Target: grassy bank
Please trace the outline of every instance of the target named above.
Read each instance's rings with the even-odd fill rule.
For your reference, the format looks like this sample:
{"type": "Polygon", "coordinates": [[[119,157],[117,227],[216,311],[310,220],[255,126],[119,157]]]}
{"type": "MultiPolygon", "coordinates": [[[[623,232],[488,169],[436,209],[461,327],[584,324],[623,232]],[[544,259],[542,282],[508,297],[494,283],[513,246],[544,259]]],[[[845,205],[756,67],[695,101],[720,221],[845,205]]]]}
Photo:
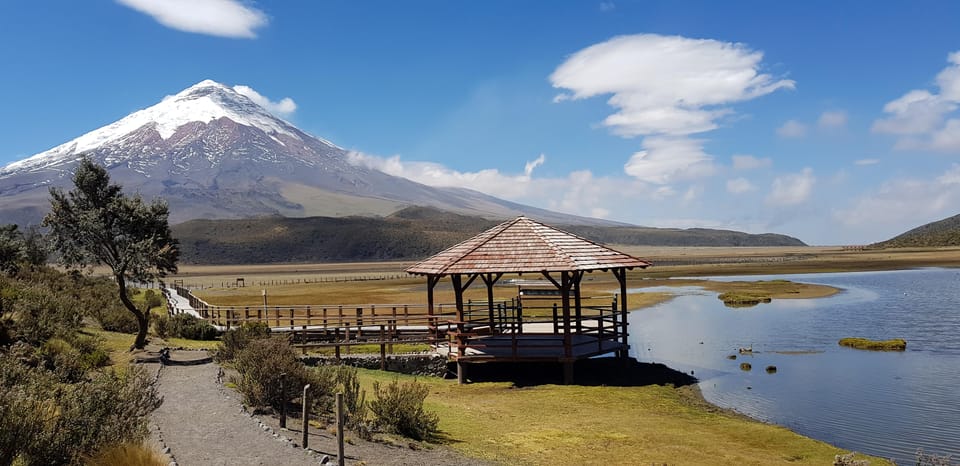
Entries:
{"type": "MultiPolygon", "coordinates": [[[[695,385],[678,388],[656,385],[628,387],[543,385],[519,388],[508,382],[489,382],[459,385],[453,380],[417,378],[431,388],[425,406],[440,415],[440,428],[446,445],[468,455],[506,464],[578,465],[583,464],[769,465],[774,464],[811,465],[831,464],[835,455],[844,452],[830,445],[798,435],[782,427],[761,423],[715,408],[704,401],[695,385]]],[[[361,373],[361,382],[370,394],[373,381],[388,381],[397,375],[364,369],[361,373]]],[[[871,465],[888,464],[880,459],[871,459],[871,465]]]]}

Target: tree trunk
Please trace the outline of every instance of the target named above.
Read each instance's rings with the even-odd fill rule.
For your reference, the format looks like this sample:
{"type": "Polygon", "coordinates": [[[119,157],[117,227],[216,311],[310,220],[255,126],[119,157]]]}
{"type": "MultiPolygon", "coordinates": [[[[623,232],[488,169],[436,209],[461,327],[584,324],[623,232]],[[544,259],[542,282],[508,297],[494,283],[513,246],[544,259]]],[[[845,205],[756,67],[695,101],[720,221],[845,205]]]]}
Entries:
{"type": "Polygon", "coordinates": [[[145,313],[136,308],[136,307],[127,294],[125,279],[122,274],[116,274],[115,278],[119,288],[119,295],[121,300],[124,305],[135,317],[138,323],[138,332],[134,343],[133,348],[138,349],[143,349],[145,345],[148,328],[148,321],[145,313]]]}

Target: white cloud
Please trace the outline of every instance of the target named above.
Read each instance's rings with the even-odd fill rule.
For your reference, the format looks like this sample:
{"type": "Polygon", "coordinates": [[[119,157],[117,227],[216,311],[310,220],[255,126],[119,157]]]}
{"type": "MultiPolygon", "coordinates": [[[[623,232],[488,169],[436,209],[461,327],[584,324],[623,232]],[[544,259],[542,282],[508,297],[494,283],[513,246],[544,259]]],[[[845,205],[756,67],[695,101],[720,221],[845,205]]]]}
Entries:
{"type": "Polygon", "coordinates": [[[776,206],[787,206],[800,204],[806,201],[810,197],[814,185],[816,181],[811,168],[805,168],[799,173],[786,175],[775,178],[772,184],[771,192],[766,200],[768,204],[776,206]]]}
{"type": "Polygon", "coordinates": [[[942,175],[936,179],[937,182],[944,185],[960,185],[960,165],[956,164],[952,164],[951,168],[942,175]]]}
{"type": "Polygon", "coordinates": [[[779,136],[787,138],[796,138],[803,137],[806,133],[807,129],[805,125],[796,120],[787,120],[781,127],[779,127],[776,131],[779,136]]]}
{"type": "Polygon", "coordinates": [[[600,3],[600,11],[605,12],[611,11],[615,9],[616,8],[616,4],[612,1],[603,1],[601,2],[600,3]]]}
{"type": "Polygon", "coordinates": [[[860,166],[866,166],[878,164],[881,161],[878,159],[872,158],[869,158],[865,159],[860,159],[855,161],[854,164],[860,166]]]}
{"type": "Polygon", "coordinates": [[[960,107],[960,51],[948,55],[948,66],[936,75],[937,93],[921,89],[912,90],[885,105],[884,112],[889,116],[875,121],[872,127],[874,132],[899,136],[894,148],[903,149],[919,149],[952,152],[960,152],[960,120],[948,117],[960,107]]]}
{"type": "Polygon", "coordinates": [[[267,14],[238,0],[116,0],[120,3],[150,16],[162,25],[182,31],[231,38],[256,38],[255,30],[266,25],[268,21],[267,14]]]}
{"type": "Polygon", "coordinates": [[[245,85],[237,85],[232,88],[237,92],[249,98],[255,103],[272,113],[284,116],[292,114],[297,108],[296,104],[291,98],[286,97],[276,102],[271,101],[266,97],[262,95],[255,90],[245,85]]]}
{"type": "Polygon", "coordinates": [[[571,91],[559,95],[557,101],[568,99],[582,99],[611,93],[608,103],[618,110],[603,122],[616,133],[625,136],[660,134],[684,135],[708,131],[717,128],[717,119],[731,112],[725,105],[752,99],[782,88],[794,88],[794,82],[758,72],[763,54],[744,45],[713,40],[651,34],[619,36],[576,52],[556,69],[550,77],[553,87],[571,91]]]}
{"type": "Polygon", "coordinates": [[[530,161],[525,164],[524,171],[524,175],[527,179],[531,179],[530,178],[534,169],[544,163],[546,159],[545,154],[541,153],[536,160],[530,161]]]}
{"type": "Polygon", "coordinates": [[[756,188],[748,179],[741,177],[739,178],[731,179],[727,181],[726,186],[727,191],[734,194],[740,194],[756,190],[756,188]]]}
{"type": "Polygon", "coordinates": [[[820,116],[818,120],[818,126],[823,129],[838,129],[844,127],[848,121],[848,117],[846,111],[825,111],[820,116]]]}
{"type": "Polygon", "coordinates": [[[768,168],[772,166],[772,159],[768,158],[759,158],[749,155],[732,155],[733,167],[736,170],[747,170],[763,168],[768,168]]]}
{"type": "Polygon", "coordinates": [[[502,173],[496,169],[486,169],[475,172],[462,172],[454,170],[437,163],[416,161],[402,161],[399,155],[385,158],[354,151],[347,154],[348,161],[352,164],[376,169],[392,175],[402,177],[431,186],[444,187],[465,187],[492,194],[503,199],[518,199],[531,193],[533,169],[545,162],[545,157],[542,153],[536,160],[526,162],[523,175],[511,175],[502,173]]]}
{"type": "Polygon", "coordinates": [[[852,202],[848,208],[835,209],[832,214],[833,219],[848,230],[859,232],[870,241],[883,240],[925,223],[956,214],[960,209],[960,165],[954,164],[942,175],[932,179],[900,178],[884,183],[877,189],[861,196],[852,202]]]}
{"type": "Polygon", "coordinates": [[[624,167],[625,173],[647,183],[666,184],[677,180],[690,179],[709,175],[714,172],[712,157],[703,151],[703,141],[689,138],[661,137],[646,137],[642,144],[643,150],[632,155],[624,167]]]}

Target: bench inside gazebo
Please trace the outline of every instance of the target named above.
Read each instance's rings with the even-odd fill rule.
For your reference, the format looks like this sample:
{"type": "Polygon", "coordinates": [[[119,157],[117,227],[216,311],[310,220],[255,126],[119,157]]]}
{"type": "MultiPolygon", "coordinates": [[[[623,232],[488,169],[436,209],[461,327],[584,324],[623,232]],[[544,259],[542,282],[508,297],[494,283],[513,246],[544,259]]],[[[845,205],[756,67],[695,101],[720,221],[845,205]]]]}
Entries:
{"type": "Polygon", "coordinates": [[[407,273],[427,276],[428,314],[434,315],[434,290],[442,278],[449,276],[455,296],[456,318],[447,322],[437,322],[447,326],[446,345],[437,348],[456,363],[459,383],[465,383],[468,364],[502,362],[558,362],[562,364],[565,383],[573,383],[573,367],[576,360],[607,354],[628,357],[628,343],[626,270],[651,266],[648,262],[522,216],[503,223],[408,268],[407,273]],[[553,287],[527,290],[530,295],[553,301],[549,307],[523,306],[523,288],[514,306],[494,302],[494,286],[507,274],[537,274],[553,287]],[[612,272],[619,284],[618,298],[610,305],[586,305],[580,289],[584,273],[612,272]],[[487,301],[483,305],[465,304],[464,293],[478,278],[486,286],[487,301]]]}

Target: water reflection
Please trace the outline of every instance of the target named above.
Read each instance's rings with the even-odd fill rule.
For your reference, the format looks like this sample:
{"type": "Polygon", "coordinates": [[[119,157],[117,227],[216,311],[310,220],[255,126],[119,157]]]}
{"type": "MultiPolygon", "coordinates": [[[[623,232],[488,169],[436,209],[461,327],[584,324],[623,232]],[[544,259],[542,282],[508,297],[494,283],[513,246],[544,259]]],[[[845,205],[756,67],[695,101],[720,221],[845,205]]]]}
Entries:
{"type": "MultiPolygon", "coordinates": [[[[699,377],[705,398],[718,405],[732,408],[756,418],[784,425],[800,433],[849,449],[897,459],[900,464],[911,463],[916,449],[960,456],[960,391],[957,386],[960,375],[960,274],[955,269],[926,269],[909,271],[758,277],[749,280],[786,279],[837,286],[845,291],[828,299],[780,300],[747,308],[726,308],[714,293],[686,287],[679,297],[669,302],[630,314],[631,348],[640,361],[663,363],[699,377]],[[838,347],[837,340],[850,335],[876,339],[906,338],[909,349],[903,353],[870,352],[838,347]],[[741,362],[749,362],[753,369],[746,373],[739,368],[741,362]],[[740,347],[753,347],[753,354],[738,354],[740,347]],[[765,366],[778,366],[775,375],[764,372],[765,366]]],[[[743,277],[715,277],[724,280],[743,280],[743,277]]]]}

